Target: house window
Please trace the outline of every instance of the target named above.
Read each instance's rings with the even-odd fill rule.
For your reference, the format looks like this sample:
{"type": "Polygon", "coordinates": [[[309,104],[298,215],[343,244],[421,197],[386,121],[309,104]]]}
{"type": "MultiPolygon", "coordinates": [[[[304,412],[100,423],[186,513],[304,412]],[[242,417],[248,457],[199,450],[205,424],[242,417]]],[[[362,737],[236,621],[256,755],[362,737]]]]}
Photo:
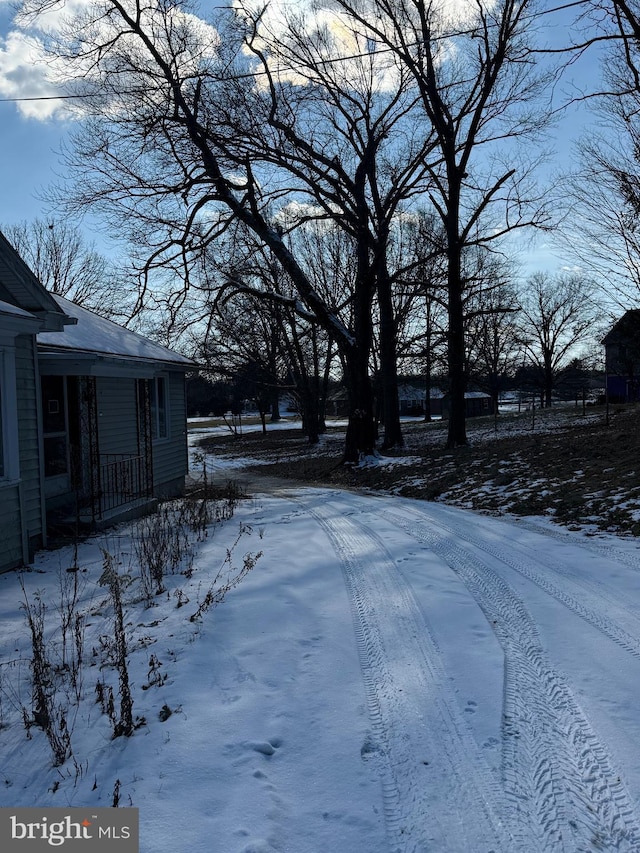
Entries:
{"type": "Polygon", "coordinates": [[[166,376],[156,376],[150,382],[150,401],[152,432],[152,436],[154,440],[165,439],[169,436],[168,427],[167,383],[166,376]]]}
{"type": "Polygon", "coordinates": [[[65,381],[63,376],[43,376],[41,382],[43,430],[44,460],[45,477],[52,477],[66,474],[69,468],[68,459],[68,439],[67,434],[65,381]]]}

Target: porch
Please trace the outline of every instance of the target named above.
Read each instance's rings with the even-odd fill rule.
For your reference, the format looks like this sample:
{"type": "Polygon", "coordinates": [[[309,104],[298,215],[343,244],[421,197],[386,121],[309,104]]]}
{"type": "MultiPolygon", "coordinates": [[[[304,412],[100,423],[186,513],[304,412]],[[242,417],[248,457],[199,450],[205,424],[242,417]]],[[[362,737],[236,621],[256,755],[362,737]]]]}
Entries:
{"type": "Polygon", "coordinates": [[[96,529],[153,511],[158,504],[154,494],[153,463],[151,444],[151,412],[148,382],[143,379],[82,376],[66,376],[44,375],[42,379],[47,520],[47,528],[53,535],[78,528],[96,529]]]}

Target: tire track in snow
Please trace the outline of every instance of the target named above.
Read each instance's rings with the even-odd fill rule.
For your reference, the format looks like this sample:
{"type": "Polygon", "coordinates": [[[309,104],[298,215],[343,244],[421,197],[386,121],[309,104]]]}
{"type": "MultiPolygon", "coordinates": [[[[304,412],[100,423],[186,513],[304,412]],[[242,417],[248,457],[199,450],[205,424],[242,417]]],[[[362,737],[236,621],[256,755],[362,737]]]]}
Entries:
{"type": "Polygon", "coordinates": [[[388,836],[393,853],[423,853],[428,850],[445,850],[449,853],[489,853],[514,849],[491,800],[498,800],[495,780],[478,756],[478,750],[453,698],[447,701],[448,689],[436,647],[411,592],[378,537],[356,521],[349,518],[325,497],[322,506],[300,502],[325,530],[342,565],[343,574],[350,599],[373,736],[363,745],[363,758],[376,759],[382,782],[388,836]]]}
{"type": "MultiPolygon", "coordinates": [[[[640,658],[640,636],[629,633],[618,623],[622,621],[633,621],[640,630],[640,621],[637,615],[611,597],[599,583],[597,594],[591,591],[584,582],[577,580],[573,572],[552,559],[547,558],[543,561],[538,558],[532,558],[521,547],[510,541],[510,550],[507,552],[478,537],[438,521],[440,529],[446,530],[457,538],[490,555],[519,573],[602,633],[633,656],[640,658]],[[561,576],[573,587],[579,598],[560,588],[533,567],[548,569],[561,576]],[[615,621],[600,612],[602,600],[607,600],[609,613],[617,614],[619,621],[615,621]],[[515,553],[523,559],[516,559],[515,553]]],[[[419,513],[421,517],[425,518],[424,514],[419,513]]]]}
{"type": "Polygon", "coordinates": [[[426,545],[444,560],[463,581],[491,624],[505,652],[505,685],[503,727],[503,781],[513,812],[512,831],[519,851],[531,849],[531,836],[536,837],[539,849],[571,852],[604,849],[633,853],[640,850],[640,831],[630,798],[620,778],[613,768],[606,748],[598,739],[567,685],[550,664],[543,649],[535,623],[522,601],[505,581],[486,563],[460,546],[456,530],[443,535],[441,526],[420,513],[420,520],[382,510],[381,515],[426,545]]]}
{"type": "Polygon", "coordinates": [[[606,544],[601,544],[596,540],[575,537],[571,532],[536,523],[530,519],[518,518],[514,520],[518,526],[544,536],[566,543],[578,546],[634,569],[640,569],[640,558],[628,552],[606,544]]]}

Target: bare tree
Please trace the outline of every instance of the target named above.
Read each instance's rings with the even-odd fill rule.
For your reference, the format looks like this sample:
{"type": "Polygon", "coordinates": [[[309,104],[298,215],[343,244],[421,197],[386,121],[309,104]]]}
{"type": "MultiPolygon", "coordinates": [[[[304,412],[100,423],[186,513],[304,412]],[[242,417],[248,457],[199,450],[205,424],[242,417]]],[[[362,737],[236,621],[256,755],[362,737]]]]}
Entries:
{"type": "Polygon", "coordinates": [[[401,216],[395,232],[397,236],[394,269],[394,279],[399,363],[404,373],[424,376],[425,386],[425,421],[429,422],[432,418],[431,404],[432,378],[436,370],[446,376],[447,306],[447,286],[446,246],[443,232],[437,216],[420,208],[409,215],[401,216]]]}
{"type": "MultiPolygon", "coordinates": [[[[107,0],[78,14],[51,48],[74,77],[72,93],[82,96],[82,130],[76,134],[68,164],[83,175],[69,203],[93,206],[116,229],[138,243],[145,253],[144,274],[160,267],[180,274],[182,296],[187,300],[192,274],[208,245],[239,223],[272,252],[296,290],[289,307],[310,315],[339,348],[348,384],[350,408],[345,460],[354,461],[375,447],[372,393],[369,374],[372,302],[378,297],[391,383],[395,367],[394,330],[388,311],[390,287],[385,255],[389,223],[399,203],[423,187],[429,134],[415,132],[416,94],[408,72],[368,45],[357,26],[344,21],[339,36],[316,17],[291,14],[274,24],[266,9],[242,8],[238,13],[219,11],[214,27],[200,20],[186,2],[107,0]],[[347,327],[320,295],[275,221],[281,207],[294,204],[311,207],[313,216],[333,220],[353,238],[357,264],[352,293],[351,325],[347,327]]],[[[182,297],[177,293],[171,304],[178,310],[182,297]]],[[[388,419],[399,429],[398,416],[388,419]]],[[[149,296],[143,287],[140,304],[149,296]]]]}
{"type": "MultiPolygon", "coordinates": [[[[237,267],[227,286],[218,289],[213,306],[207,306],[202,313],[207,319],[206,330],[195,328],[190,331],[195,350],[214,372],[232,378],[242,370],[248,376],[247,365],[251,365],[256,400],[262,416],[270,406],[272,413],[276,410],[279,392],[285,391],[297,400],[303,423],[303,429],[312,444],[316,444],[325,428],[324,402],[333,354],[333,343],[311,318],[302,316],[289,305],[295,289],[269,251],[249,239],[245,249],[241,272],[237,267]],[[267,300],[256,295],[261,289],[275,297],[267,300]]],[[[312,243],[307,249],[325,280],[316,280],[317,289],[328,297],[330,290],[327,278],[329,259],[314,255],[312,243]]],[[[216,292],[216,288],[206,287],[205,293],[216,292]]],[[[306,228],[308,236],[315,230],[306,228]]],[[[310,278],[315,274],[309,269],[310,278]]]]}
{"type": "Polygon", "coordinates": [[[494,411],[498,413],[499,397],[509,379],[514,375],[520,349],[520,336],[518,332],[518,296],[508,277],[508,271],[497,266],[491,280],[478,290],[467,306],[468,369],[470,378],[477,386],[491,395],[494,411]]]}
{"type": "Polygon", "coordinates": [[[537,273],[528,280],[520,294],[519,328],[521,345],[528,360],[536,369],[539,375],[542,403],[547,407],[551,406],[552,394],[562,371],[576,354],[579,345],[587,341],[593,326],[597,310],[593,299],[596,285],[582,277],[565,275],[551,276],[544,273],[537,273]]]}
{"type": "Polygon", "coordinates": [[[197,342],[195,352],[211,374],[231,382],[237,382],[243,376],[244,397],[252,400],[261,416],[263,432],[266,432],[266,414],[278,412],[278,395],[284,383],[285,367],[281,354],[281,345],[278,337],[277,318],[272,315],[279,309],[271,303],[256,300],[249,295],[238,295],[212,314],[207,335],[196,334],[197,342]]]}
{"type": "Polygon", "coordinates": [[[8,225],[3,228],[4,233],[40,281],[50,292],[69,299],[107,318],[126,320],[133,309],[133,303],[128,298],[124,270],[97,252],[93,244],[88,244],[77,227],[64,221],[45,222],[39,218],[29,222],[22,222],[8,225]]]}
{"type": "Polygon", "coordinates": [[[534,69],[530,43],[535,33],[533,0],[504,0],[456,5],[448,13],[446,4],[420,0],[337,0],[338,6],[357,19],[370,37],[384,44],[410,72],[419,88],[425,117],[435,137],[437,155],[429,161],[430,199],[446,234],[448,321],[448,353],[451,405],[447,442],[450,447],[466,444],[465,413],[465,328],[464,305],[466,284],[463,269],[463,254],[468,247],[486,245],[517,229],[545,223],[539,196],[529,181],[530,173],[516,142],[538,135],[547,117],[532,107],[547,81],[534,69]]]}
{"type": "Polygon", "coordinates": [[[602,64],[602,79],[589,91],[577,95],[591,105],[595,119],[588,135],[579,145],[580,166],[569,179],[571,206],[568,226],[564,231],[565,248],[580,264],[598,274],[611,299],[626,307],[630,300],[637,300],[640,289],[640,84],[640,7],[635,0],[587,0],[582,11],[583,41],[573,46],[573,54],[599,47],[602,64]]]}

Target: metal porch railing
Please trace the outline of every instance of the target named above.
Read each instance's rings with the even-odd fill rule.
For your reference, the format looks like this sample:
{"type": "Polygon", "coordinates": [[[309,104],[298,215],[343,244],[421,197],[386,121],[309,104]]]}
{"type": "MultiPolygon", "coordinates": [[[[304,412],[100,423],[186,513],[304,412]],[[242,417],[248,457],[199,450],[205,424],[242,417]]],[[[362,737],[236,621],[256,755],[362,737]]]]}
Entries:
{"type": "Polygon", "coordinates": [[[151,492],[146,459],[144,455],[114,454],[100,454],[100,512],[104,513],[136,500],[149,496],[151,492]]]}

